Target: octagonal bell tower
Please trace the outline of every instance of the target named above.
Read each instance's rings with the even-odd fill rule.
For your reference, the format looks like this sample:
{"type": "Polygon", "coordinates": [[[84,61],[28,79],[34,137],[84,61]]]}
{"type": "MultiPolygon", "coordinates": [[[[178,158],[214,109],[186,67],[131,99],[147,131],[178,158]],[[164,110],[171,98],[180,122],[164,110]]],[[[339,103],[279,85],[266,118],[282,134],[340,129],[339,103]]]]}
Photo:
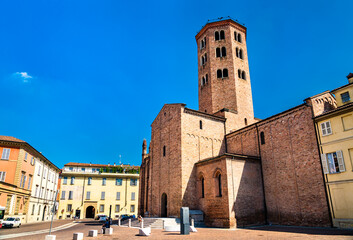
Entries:
{"type": "Polygon", "coordinates": [[[244,124],[236,124],[240,126],[250,124],[255,121],[254,117],[248,59],[246,40],[247,28],[231,19],[221,20],[222,21],[208,22],[195,37],[198,45],[198,71],[199,111],[215,114],[225,109],[237,115],[238,122],[243,120],[244,124]]]}

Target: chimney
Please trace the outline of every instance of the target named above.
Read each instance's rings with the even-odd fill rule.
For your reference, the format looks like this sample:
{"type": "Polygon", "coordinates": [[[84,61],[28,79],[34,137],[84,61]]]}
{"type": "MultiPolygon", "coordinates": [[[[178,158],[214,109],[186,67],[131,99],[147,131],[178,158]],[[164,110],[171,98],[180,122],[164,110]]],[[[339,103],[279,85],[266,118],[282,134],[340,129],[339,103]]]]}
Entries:
{"type": "Polygon", "coordinates": [[[349,73],[347,77],[347,78],[349,82],[349,83],[353,83],[353,73],[349,73]]]}

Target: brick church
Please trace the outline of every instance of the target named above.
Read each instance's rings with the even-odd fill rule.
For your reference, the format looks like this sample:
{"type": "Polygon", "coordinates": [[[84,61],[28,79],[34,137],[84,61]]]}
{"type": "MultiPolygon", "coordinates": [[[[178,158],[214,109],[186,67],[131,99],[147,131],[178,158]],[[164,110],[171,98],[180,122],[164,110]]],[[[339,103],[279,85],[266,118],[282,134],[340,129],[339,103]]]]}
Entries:
{"type": "Polygon", "coordinates": [[[331,226],[329,209],[325,189],[317,142],[312,116],[323,112],[325,108],[329,108],[335,102],[331,95],[319,95],[325,101],[315,101],[311,98],[306,99],[303,104],[263,120],[254,117],[246,40],[247,29],[242,25],[230,19],[206,23],[196,37],[198,48],[198,72],[199,110],[188,109],[185,104],[165,104],[153,122],[151,140],[148,154],[146,141],[143,142],[143,148],[140,178],[139,213],[143,215],[165,217],[179,216],[180,207],[188,207],[192,210],[203,211],[204,222],[207,226],[222,227],[240,227],[261,224],[272,224],[314,226],[331,226]]]}

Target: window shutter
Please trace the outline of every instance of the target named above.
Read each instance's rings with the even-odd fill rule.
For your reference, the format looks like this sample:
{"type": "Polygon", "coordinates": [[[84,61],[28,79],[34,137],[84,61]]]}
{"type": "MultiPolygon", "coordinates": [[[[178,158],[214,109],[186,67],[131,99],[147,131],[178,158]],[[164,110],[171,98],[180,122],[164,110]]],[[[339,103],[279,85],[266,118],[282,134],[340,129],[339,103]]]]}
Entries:
{"type": "Polygon", "coordinates": [[[338,151],[336,151],[338,161],[340,172],[342,172],[346,171],[345,168],[345,167],[342,151],[340,150],[338,151]]]}
{"type": "Polygon", "coordinates": [[[321,154],[321,158],[323,170],[324,174],[328,174],[329,173],[328,168],[328,166],[326,156],[325,154],[321,154]]]}
{"type": "Polygon", "coordinates": [[[327,123],[326,121],[326,128],[327,134],[331,134],[332,133],[331,128],[329,120],[327,123]]]}
{"type": "Polygon", "coordinates": [[[327,133],[326,132],[326,128],[325,123],[321,123],[322,134],[324,137],[327,133]]]}

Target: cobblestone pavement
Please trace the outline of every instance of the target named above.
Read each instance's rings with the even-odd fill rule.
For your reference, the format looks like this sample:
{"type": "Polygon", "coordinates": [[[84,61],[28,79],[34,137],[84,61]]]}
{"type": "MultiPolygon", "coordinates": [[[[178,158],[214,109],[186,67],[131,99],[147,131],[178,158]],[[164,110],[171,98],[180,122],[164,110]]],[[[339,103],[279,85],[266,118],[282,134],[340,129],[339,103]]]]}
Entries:
{"type": "MultiPolygon", "coordinates": [[[[190,235],[181,235],[176,232],[165,232],[160,229],[152,229],[152,233],[151,236],[147,237],[138,236],[138,228],[132,228],[113,226],[114,231],[113,235],[109,236],[100,234],[101,224],[93,221],[82,222],[67,229],[61,230],[54,233],[57,240],[68,240],[72,238],[74,232],[80,232],[84,233],[84,239],[109,240],[107,239],[116,240],[143,239],[215,239],[219,239],[223,240],[230,239],[264,239],[268,240],[275,239],[310,239],[331,240],[348,239],[353,240],[353,231],[347,230],[342,230],[326,228],[311,228],[295,227],[273,226],[267,226],[243,229],[234,229],[198,228],[198,233],[190,233],[190,235]],[[98,230],[99,234],[97,238],[88,237],[88,231],[92,229],[98,230]]],[[[33,235],[17,238],[11,238],[17,240],[29,240],[33,239],[38,240],[45,239],[46,232],[42,234],[33,235]]],[[[0,234],[2,234],[1,229],[0,234]]]]}

